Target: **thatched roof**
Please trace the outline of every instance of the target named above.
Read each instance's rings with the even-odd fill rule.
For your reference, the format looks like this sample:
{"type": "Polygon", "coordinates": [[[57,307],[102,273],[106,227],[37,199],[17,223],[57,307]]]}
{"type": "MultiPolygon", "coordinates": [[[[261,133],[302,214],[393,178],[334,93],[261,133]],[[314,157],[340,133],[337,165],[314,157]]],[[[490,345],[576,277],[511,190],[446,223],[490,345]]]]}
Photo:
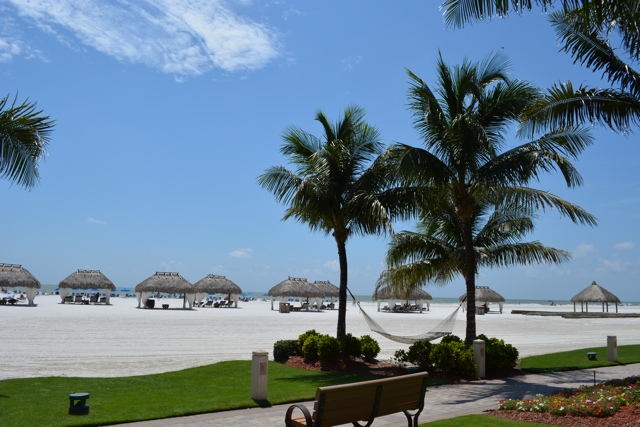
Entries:
{"type": "Polygon", "coordinates": [[[393,289],[389,286],[384,287],[376,289],[372,297],[373,300],[385,301],[392,300],[431,300],[433,299],[431,295],[425,291],[419,288],[410,289],[410,290],[393,289]]]}
{"type": "Polygon", "coordinates": [[[586,288],[572,298],[570,302],[590,302],[613,303],[619,304],[621,303],[620,299],[613,294],[607,290],[600,286],[594,281],[591,285],[586,288]]]}
{"type": "Polygon", "coordinates": [[[192,285],[177,272],[157,272],[134,287],[136,292],[153,292],[178,293],[192,293],[191,291],[192,285]]]}
{"type": "MultiPolygon", "coordinates": [[[[475,294],[475,298],[476,302],[505,302],[505,298],[487,286],[476,286],[475,294]]],[[[459,300],[462,301],[466,298],[466,293],[459,297],[459,300]]]]}
{"type": "Polygon", "coordinates": [[[224,276],[210,274],[205,277],[194,284],[190,292],[193,293],[205,293],[238,294],[242,294],[242,290],[240,287],[224,276]]]}
{"type": "Polygon", "coordinates": [[[302,297],[324,297],[324,291],[322,291],[317,287],[308,282],[306,278],[297,278],[289,277],[289,278],[279,283],[268,291],[268,295],[271,297],[293,296],[302,297]]]}
{"type": "Polygon", "coordinates": [[[68,276],[59,283],[59,288],[86,289],[104,289],[115,290],[116,286],[102,273],[98,270],[86,270],[78,269],[77,271],[68,276]]]}
{"type": "Polygon", "coordinates": [[[339,297],[340,290],[338,286],[332,284],[328,281],[316,281],[312,284],[317,287],[324,293],[323,297],[339,297]]]}
{"type": "Polygon", "coordinates": [[[11,287],[41,288],[41,284],[28,270],[17,264],[8,264],[0,263],[0,286],[11,287]]]}

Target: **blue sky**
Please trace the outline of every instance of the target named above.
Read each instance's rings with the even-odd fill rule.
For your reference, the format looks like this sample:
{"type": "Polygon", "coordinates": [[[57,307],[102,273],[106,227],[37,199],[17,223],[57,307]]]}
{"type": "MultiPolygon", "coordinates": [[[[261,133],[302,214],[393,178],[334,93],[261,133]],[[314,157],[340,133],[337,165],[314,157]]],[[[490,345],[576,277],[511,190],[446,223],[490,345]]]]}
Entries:
{"type": "MultiPolygon", "coordinates": [[[[0,245],[0,262],[23,264],[44,284],[55,284],[78,268],[102,270],[118,287],[132,287],[157,271],[177,271],[193,283],[210,273],[225,275],[247,291],[265,291],[290,276],[339,282],[337,251],[334,240],[293,221],[282,222],[284,208],[255,181],[269,166],[288,164],[279,152],[283,130],[292,124],[319,136],[321,130],[313,118],[319,109],[335,120],[349,104],[365,107],[368,122],[379,129],[386,145],[397,141],[419,145],[407,108],[408,68],[432,85],[438,50],[451,66],[466,58],[476,61],[493,52],[504,52],[512,61],[512,75],[543,87],[565,80],[602,87],[600,76],[573,64],[570,57],[558,51],[558,43],[545,17],[539,13],[474,25],[463,30],[446,29],[436,2],[413,1],[385,2],[331,0],[319,2],[238,0],[132,1],[0,0],[0,93],[32,100],[57,122],[46,159],[41,165],[41,183],[30,191],[0,180],[2,239],[0,245]]],[[[584,207],[600,220],[597,228],[578,226],[552,212],[541,216],[531,239],[573,252],[573,261],[560,266],[533,266],[481,271],[477,284],[490,286],[507,298],[569,299],[595,280],[625,301],[640,301],[638,282],[640,261],[638,243],[640,141],[637,135],[622,136],[603,129],[594,129],[595,142],[576,163],[585,180],[583,188],[567,190],[557,175],[547,177],[538,185],[584,207]]],[[[382,269],[387,237],[354,237],[348,244],[350,289],[356,294],[371,294],[382,269]]],[[[457,297],[465,291],[461,277],[443,288],[425,287],[435,297],[457,297]]]]}

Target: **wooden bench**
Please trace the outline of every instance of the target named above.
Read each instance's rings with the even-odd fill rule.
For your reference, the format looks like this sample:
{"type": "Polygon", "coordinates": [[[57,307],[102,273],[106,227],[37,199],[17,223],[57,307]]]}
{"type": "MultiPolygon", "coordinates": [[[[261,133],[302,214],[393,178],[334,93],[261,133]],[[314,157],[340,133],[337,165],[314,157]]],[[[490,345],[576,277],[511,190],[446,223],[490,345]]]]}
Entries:
{"type": "Polygon", "coordinates": [[[417,427],[419,414],[423,411],[428,376],[426,372],[355,383],[333,386],[321,387],[317,389],[313,414],[303,405],[298,404],[290,406],[286,412],[285,423],[287,427],[306,426],[310,427],[333,426],[352,423],[357,426],[366,427],[370,426],[376,417],[403,412],[407,419],[409,427],[417,427]],[[301,410],[303,415],[296,417],[292,416],[296,408],[301,410]],[[359,424],[360,420],[367,424],[359,424]]]}

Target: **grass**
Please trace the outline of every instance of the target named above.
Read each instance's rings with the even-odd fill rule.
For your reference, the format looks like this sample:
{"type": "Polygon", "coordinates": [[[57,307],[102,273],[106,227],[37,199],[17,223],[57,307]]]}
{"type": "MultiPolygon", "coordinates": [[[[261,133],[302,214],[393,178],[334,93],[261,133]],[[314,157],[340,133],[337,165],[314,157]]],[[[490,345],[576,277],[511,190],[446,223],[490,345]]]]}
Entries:
{"type": "Polygon", "coordinates": [[[368,380],[378,377],[345,373],[308,371],[269,361],[268,372],[268,402],[257,402],[250,399],[251,379],[251,361],[230,361],[191,369],[154,375],[113,378],[89,378],[49,377],[5,380],[0,382],[0,424],[4,427],[32,426],[47,427],[72,426],[94,426],[180,416],[234,409],[256,407],[262,405],[312,400],[317,387],[368,380]],[[68,414],[69,393],[89,392],[89,415],[73,416],[68,414]]]}
{"type": "MultiPolygon", "coordinates": [[[[0,382],[0,425],[4,427],[15,427],[29,425],[44,427],[83,426],[95,426],[189,415],[302,401],[314,399],[316,387],[368,380],[377,377],[356,374],[298,369],[274,362],[269,362],[268,385],[269,402],[257,402],[250,399],[251,377],[251,361],[230,361],[174,372],[153,375],[113,378],[90,378],[48,377],[4,380],[0,382]],[[68,416],[69,393],[89,392],[90,414],[82,416],[68,416]]],[[[606,360],[606,346],[525,358],[520,365],[529,372],[546,372],[616,365],[606,360]],[[586,355],[587,351],[596,351],[599,357],[598,361],[588,361],[586,355]]],[[[532,424],[476,415],[435,422],[421,425],[431,427],[472,425],[477,426],[532,426],[532,424]]],[[[640,345],[618,347],[619,364],[640,363],[640,345]]]]}
{"type": "Polygon", "coordinates": [[[607,347],[597,347],[556,353],[529,357],[522,359],[520,365],[521,369],[531,373],[538,373],[566,371],[599,367],[613,366],[624,364],[640,363],[640,345],[626,345],[618,347],[618,362],[609,362],[607,359],[607,347]],[[587,359],[587,352],[597,352],[597,356],[598,360],[592,361],[587,359]]]}

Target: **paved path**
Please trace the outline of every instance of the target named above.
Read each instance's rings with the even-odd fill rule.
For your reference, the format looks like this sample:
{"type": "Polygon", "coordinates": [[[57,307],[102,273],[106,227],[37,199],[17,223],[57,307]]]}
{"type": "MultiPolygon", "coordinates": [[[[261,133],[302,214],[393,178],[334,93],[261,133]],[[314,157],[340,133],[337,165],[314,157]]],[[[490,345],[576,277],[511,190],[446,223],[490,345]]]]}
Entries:
{"type": "MultiPolygon", "coordinates": [[[[611,379],[640,375],[640,364],[547,374],[534,374],[495,380],[483,380],[460,384],[448,385],[429,388],[426,397],[425,408],[419,419],[421,423],[471,414],[478,414],[490,409],[496,409],[501,399],[520,399],[538,394],[548,394],[558,389],[578,387],[582,385],[594,385],[594,377],[598,383],[611,379]]],[[[198,427],[239,425],[261,427],[284,427],[284,415],[290,404],[261,408],[255,408],[149,421],[118,425],[130,427],[198,427]]],[[[402,413],[375,419],[373,426],[407,426],[407,421],[402,413]]],[[[312,402],[304,402],[308,408],[312,408],[312,402]]]]}

